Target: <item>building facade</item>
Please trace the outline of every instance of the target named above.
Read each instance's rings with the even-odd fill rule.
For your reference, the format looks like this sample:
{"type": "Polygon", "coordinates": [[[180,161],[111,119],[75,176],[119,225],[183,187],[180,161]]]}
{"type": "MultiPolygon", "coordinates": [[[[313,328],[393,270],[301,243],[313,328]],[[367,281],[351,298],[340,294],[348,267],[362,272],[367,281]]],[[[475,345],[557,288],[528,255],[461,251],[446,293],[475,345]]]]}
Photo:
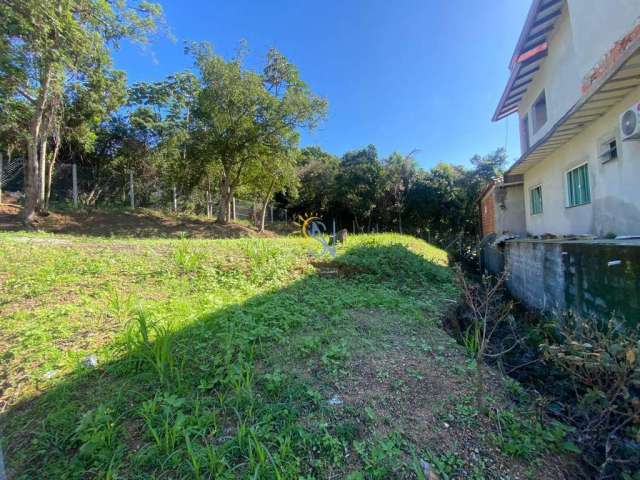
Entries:
{"type": "Polygon", "coordinates": [[[520,237],[526,237],[525,211],[522,176],[508,176],[495,180],[484,189],[480,196],[481,230],[482,237],[492,234],[498,235],[514,235],[520,237]]]}
{"type": "Polygon", "coordinates": [[[525,230],[529,236],[554,235],[570,235],[617,236],[640,235],[640,139],[623,140],[620,128],[620,115],[640,103],[640,0],[534,0],[510,64],[511,75],[493,119],[498,120],[512,114],[519,116],[522,154],[506,175],[521,175],[525,230]]]}
{"type": "Polygon", "coordinates": [[[482,267],[493,273],[508,271],[507,285],[512,294],[528,306],[543,310],[572,310],[586,316],[621,317],[634,326],[640,322],[640,0],[534,0],[509,65],[510,77],[493,118],[494,122],[515,113],[519,118],[522,154],[502,178],[487,186],[479,201],[484,238],[480,245],[482,267]]]}

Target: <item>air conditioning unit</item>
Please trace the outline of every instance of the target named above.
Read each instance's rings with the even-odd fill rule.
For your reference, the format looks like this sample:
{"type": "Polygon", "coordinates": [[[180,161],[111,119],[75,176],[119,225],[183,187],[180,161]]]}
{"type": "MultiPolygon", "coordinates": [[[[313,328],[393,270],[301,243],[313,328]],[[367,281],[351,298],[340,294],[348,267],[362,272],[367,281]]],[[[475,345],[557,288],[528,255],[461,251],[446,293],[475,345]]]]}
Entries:
{"type": "Polygon", "coordinates": [[[620,123],[621,137],[623,141],[636,139],[640,139],[640,101],[623,113],[620,117],[620,123]]]}

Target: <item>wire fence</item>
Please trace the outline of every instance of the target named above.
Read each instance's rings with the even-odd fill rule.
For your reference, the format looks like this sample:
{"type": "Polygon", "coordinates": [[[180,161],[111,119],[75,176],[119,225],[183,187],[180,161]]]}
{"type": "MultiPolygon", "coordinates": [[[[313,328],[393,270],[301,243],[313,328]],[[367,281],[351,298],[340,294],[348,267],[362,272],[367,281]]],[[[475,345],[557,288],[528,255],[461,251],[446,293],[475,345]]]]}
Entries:
{"type": "Polygon", "coordinates": [[[23,158],[17,158],[3,159],[2,155],[0,155],[0,187],[5,188],[13,182],[18,176],[22,174],[23,166],[23,158]]]}
{"type": "MultiPolygon", "coordinates": [[[[184,192],[174,186],[160,180],[154,175],[146,175],[142,172],[133,173],[130,169],[119,172],[108,171],[100,172],[94,167],[77,164],[59,164],[55,166],[50,196],[52,204],[72,208],[96,208],[102,206],[120,206],[132,208],[143,207],[180,213],[197,214],[213,218],[218,214],[219,198],[214,192],[199,190],[184,192]]],[[[9,161],[0,157],[0,203],[2,203],[2,193],[14,193],[13,198],[20,198],[24,187],[24,163],[22,158],[14,158],[9,161]]],[[[247,199],[233,198],[228,213],[231,220],[247,221],[255,225],[260,225],[263,213],[262,202],[247,199]]],[[[268,204],[265,213],[265,224],[287,223],[292,219],[287,209],[268,204]]]]}
{"type": "MultiPolygon", "coordinates": [[[[262,204],[258,202],[242,199],[234,199],[232,203],[232,218],[237,219],[246,220],[256,224],[260,223],[263,212],[262,204]]],[[[268,204],[265,213],[265,223],[285,223],[290,220],[287,209],[273,206],[268,204]]]]}

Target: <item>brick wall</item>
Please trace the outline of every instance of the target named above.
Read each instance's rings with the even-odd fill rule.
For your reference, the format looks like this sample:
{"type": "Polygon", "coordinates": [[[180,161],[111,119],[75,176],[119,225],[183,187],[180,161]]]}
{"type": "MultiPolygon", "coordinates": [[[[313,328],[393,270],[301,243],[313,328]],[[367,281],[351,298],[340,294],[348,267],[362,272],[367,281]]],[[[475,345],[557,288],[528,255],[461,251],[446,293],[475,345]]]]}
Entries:
{"type": "Polygon", "coordinates": [[[481,219],[482,235],[483,237],[491,233],[495,233],[495,190],[492,190],[482,198],[480,203],[481,215],[481,219]]]}

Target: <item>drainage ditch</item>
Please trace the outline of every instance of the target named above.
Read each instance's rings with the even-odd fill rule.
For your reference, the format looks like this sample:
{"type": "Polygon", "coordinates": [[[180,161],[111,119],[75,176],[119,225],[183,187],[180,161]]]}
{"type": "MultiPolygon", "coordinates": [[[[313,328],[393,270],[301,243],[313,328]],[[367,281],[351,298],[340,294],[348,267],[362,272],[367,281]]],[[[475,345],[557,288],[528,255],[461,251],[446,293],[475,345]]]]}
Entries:
{"type": "MultiPolygon", "coordinates": [[[[486,352],[506,352],[486,361],[508,376],[518,381],[550,418],[558,420],[573,428],[568,439],[580,448],[579,463],[572,478],[620,479],[629,480],[640,479],[640,364],[640,335],[636,332],[623,331],[618,323],[611,322],[605,325],[600,322],[575,318],[571,315],[548,316],[516,306],[511,309],[510,322],[496,326],[486,352]]],[[[444,329],[462,345],[469,349],[468,335],[474,324],[474,315],[466,302],[462,301],[452,309],[443,322],[444,329]]],[[[513,302],[507,293],[501,293],[500,301],[507,303],[513,302]]]]}

